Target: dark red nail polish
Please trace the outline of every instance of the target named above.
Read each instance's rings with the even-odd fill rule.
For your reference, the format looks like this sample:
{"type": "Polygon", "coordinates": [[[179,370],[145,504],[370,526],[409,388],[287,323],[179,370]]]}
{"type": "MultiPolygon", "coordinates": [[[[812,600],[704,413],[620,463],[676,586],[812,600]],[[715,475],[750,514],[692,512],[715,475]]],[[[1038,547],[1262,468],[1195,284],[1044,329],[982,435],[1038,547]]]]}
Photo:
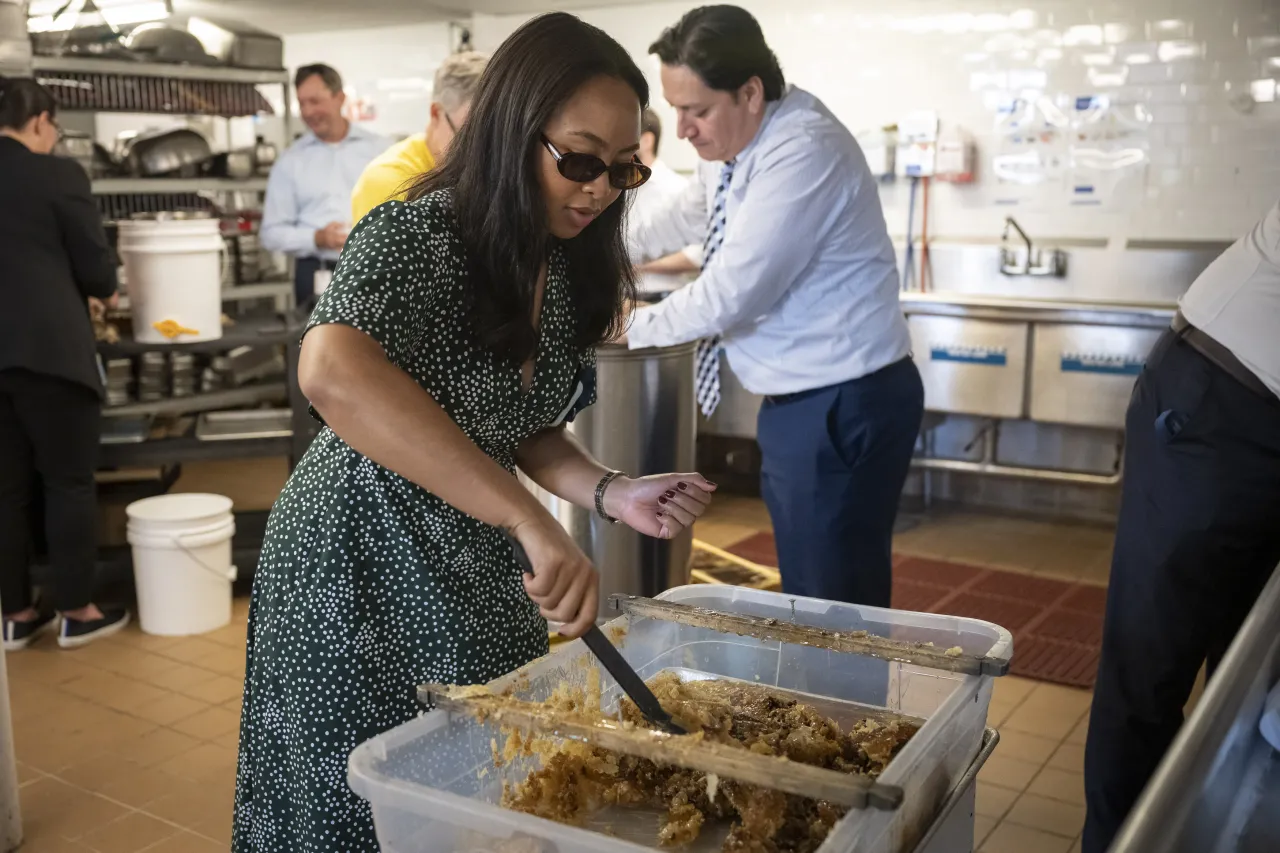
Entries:
{"type": "Polygon", "coordinates": [[[678,488],[682,491],[686,491],[688,488],[687,484],[683,483],[679,483],[678,488]]]}
{"type": "Polygon", "coordinates": [[[659,503],[664,505],[669,502],[668,501],[666,497],[660,497],[659,499],[659,503]]]}

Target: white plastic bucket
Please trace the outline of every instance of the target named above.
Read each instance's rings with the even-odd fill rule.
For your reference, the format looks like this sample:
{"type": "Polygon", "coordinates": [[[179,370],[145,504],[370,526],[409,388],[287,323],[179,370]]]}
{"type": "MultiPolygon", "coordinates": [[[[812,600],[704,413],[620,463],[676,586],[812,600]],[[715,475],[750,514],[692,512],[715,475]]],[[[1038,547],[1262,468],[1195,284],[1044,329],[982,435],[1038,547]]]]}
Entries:
{"type": "Polygon", "coordinates": [[[173,494],[143,499],[127,506],[127,537],[132,548],[139,622],[144,633],[166,636],[181,636],[205,633],[228,625],[232,616],[232,582],[237,574],[232,562],[231,542],[235,529],[231,499],[213,494],[173,494]]]}
{"type": "Polygon", "coordinates": [[[124,264],[135,340],[145,343],[176,343],[215,340],[222,337],[222,255],[225,251],[218,220],[211,218],[127,220],[120,222],[118,248],[124,264]],[[165,328],[177,333],[167,336],[165,328]]]}

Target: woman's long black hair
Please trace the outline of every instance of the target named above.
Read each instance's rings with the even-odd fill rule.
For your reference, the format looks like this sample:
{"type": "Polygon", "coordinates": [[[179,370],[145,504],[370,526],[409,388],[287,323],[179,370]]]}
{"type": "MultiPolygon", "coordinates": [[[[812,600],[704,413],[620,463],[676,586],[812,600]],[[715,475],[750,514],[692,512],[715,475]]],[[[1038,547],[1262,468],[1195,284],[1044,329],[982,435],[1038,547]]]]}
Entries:
{"type": "MultiPolygon", "coordinates": [[[[451,144],[446,162],[417,181],[409,195],[412,200],[439,189],[451,189],[459,229],[470,260],[467,313],[479,345],[520,361],[536,352],[538,336],[531,319],[538,273],[551,245],[543,196],[538,179],[541,133],[554,114],[581,86],[599,75],[620,79],[634,90],[642,110],[648,103],[648,85],[640,70],[621,45],[601,30],[565,13],[550,13],[531,20],[509,37],[495,52],[482,75],[467,120],[451,144]]],[[[622,232],[627,198],[618,198],[577,237],[563,243],[577,318],[575,342],[585,348],[599,344],[621,331],[622,309],[635,292],[635,278],[622,232]]]]}
{"type": "Polygon", "coordinates": [[[0,75],[0,128],[14,131],[23,129],[31,119],[47,112],[52,119],[56,114],[57,108],[55,100],[48,90],[32,78],[6,78],[0,75]]]}

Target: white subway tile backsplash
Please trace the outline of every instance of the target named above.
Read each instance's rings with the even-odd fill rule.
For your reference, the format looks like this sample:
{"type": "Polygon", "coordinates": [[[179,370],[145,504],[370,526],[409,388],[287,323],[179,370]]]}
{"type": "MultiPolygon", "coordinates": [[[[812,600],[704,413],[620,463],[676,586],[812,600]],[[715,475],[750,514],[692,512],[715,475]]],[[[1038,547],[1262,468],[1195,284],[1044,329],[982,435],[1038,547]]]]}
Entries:
{"type": "Polygon", "coordinates": [[[1134,28],[1128,24],[1122,23],[1109,23],[1103,25],[1103,38],[1105,43],[1114,45],[1122,43],[1127,41],[1135,35],[1134,28]]]}
{"type": "Polygon", "coordinates": [[[1182,84],[1169,82],[1146,87],[1143,91],[1146,102],[1152,105],[1176,104],[1183,102],[1182,84]]]}
{"type": "Polygon", "coordinates": [[[1184,102],[1191,103],[1198,103],[1208,100],[1212,94],[1216,94],[1216,90],[1208,84],[1202,84],[1184,83],[1180,85],[1180,94],[1184,102]]]}
{"type": "Polygon", "coordinates": [[[1104,29],[1100,26],[1091,24],[1068,27],[1063,34],[1063,44],[1067,46],[1100,46],[1104,44],[1104,29]]]}
{"type": "Polygon", "coordinates": [[[1194,32],[1194,24],[1189,20],[1174,18],[1164,18],[1148,21],[1146,25],[1147,37],[1156,40],[1190,39],[1194,32]]]}
{"type": "Polygon", "coordinates": [[[1234,187],[1241,173],[1240,166],[1214,164],[1197,166],[1191,170],[1191,177],[1193,183],[1202,187],[1213,188],[1221,188],[1234,187]]]}
{"type": "Polygon", "coordinates": [[[1117,61],[1132,65],[1145,65],[1156,61],[1157,42],[1128,42],[1117,45],[1116,50],[1117,61]]]}
{"type": "Polygon", "coordinates": [[[1191,109],[1185,105],[1174,103],[1152,103],[1151,110],[1154,122],[1158,124],[1184,124],[1191,120],[1191,109]]]}
{"type": "Polygon", "coordinates": [[[1161,137],[1159,141],[1166,145],[1184,147],[1193,146],[1200,147],[1209,145],[1211,138],[1211,129],[1201,125],[1193,124],[1191,125],[1173,125],[1160,128],[1161,137]]]}
{"type": "Polygon", "coordinates": [[[1157,57],[1160,61],[1172,63],[1201,58],[1205,55],[1206,46],[1203,42],[1183,41],[1163,41],[1158,44],[1157,57]]]}
{"type": "Polygon", "coordinates": [[[1246,37],[1246,46],[1249,56],[1257,56],[1280,55],[1280,33],[1246,37]]]}
{"type": "MultiPolygon", "coordinates": [[[[793,0],[736,0],[756,14],[790,81],[815,93],[854,131],[894,122],[913,109],[937,109],[945,124],[959,125],[974,135],[980,153],[975,184],[935,188],[931,196],[930,233],[943,237],[995,237],[1006,214],[1014,213],[1036,239],[1060,237],[1112,238],[1119,234],[1156,239],[1235,239],[1280,195],[1276,158],[1280,145],[1280,101],[1255,103],[1251,113],[1230,102],[1257,81],[1279,77],[1265,62],[1280,53],[1276,0],[973,0],[812,0],[802,13],[793,0]],[[1148,131],[1129,138],[1150,156],[1144,180],[1123,200],[1091,209],[1068,204],[1069,175],[1057,178],[1059,190],[1020,196],[998,182],[990,164],[1003,143],[994,133],[996,111],[1014,96],[1042,95],[1066,111],[1078,96],[1101,95],[1151,111],[1148,131]]],[[[669,123],[675,116],[662,99],[656,63],[645,54],[654,37],[702,0],[686,0],[584,9],[577,13],[621,40],[650,76],[656,107],[669,123]]],[[[490,50],[527,18],[522,15],[475,15],[472,34],[478,49],[490,50]]],[[[909,187],[901,182],[880,188],[887,219],[895,234],[905,231],[909,187]]],[[[668,135],[663,140],[663,158],[676,168],[688,170],[696,163],[692,148],[668,135]]]]}
{"type": "Polygon", "coordinates": [[[1162,62],[1153,61],[1149,64],[1131,64],[1129,84],[1149,84],[1164,83],[1170,79],[1168,65],[1162,62]]]}
{"type": "Polygon", "coordinates": [[[1266,78],[1250,82],[1249,90],[1250,94],[1257,103],[1271,103],[1276,101],[1278,84],[1276,80],[1272,78],[1266,78]]]}

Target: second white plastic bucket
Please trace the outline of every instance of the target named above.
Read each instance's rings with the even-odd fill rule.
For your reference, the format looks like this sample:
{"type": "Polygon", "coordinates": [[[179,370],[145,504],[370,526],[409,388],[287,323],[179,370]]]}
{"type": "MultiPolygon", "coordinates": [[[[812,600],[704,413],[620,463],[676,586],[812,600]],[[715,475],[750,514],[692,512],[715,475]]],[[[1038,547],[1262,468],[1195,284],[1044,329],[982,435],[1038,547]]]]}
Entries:
{"type": "Polygon", "coordinates": [[[177,343],[215,340],[222,337],[222,254],[225,248],[217,219],[202,217],[181,217],[171,214],[167,217],[126,220],[119,223],[119,250],[124,266],[135,340],[144,343],[177,343]]]}
{"type": "Polygon", "coordinates": [[[232,564],[232,538],[236,529],[230,498],[209,494],[173,494],[144,499],[127,506],[129,544],[132,548],[139,623],[145,633],[166,636],[183,636],[209,632],[230,624],[232,609],[232,583],[237,572],[232,564]]]}

